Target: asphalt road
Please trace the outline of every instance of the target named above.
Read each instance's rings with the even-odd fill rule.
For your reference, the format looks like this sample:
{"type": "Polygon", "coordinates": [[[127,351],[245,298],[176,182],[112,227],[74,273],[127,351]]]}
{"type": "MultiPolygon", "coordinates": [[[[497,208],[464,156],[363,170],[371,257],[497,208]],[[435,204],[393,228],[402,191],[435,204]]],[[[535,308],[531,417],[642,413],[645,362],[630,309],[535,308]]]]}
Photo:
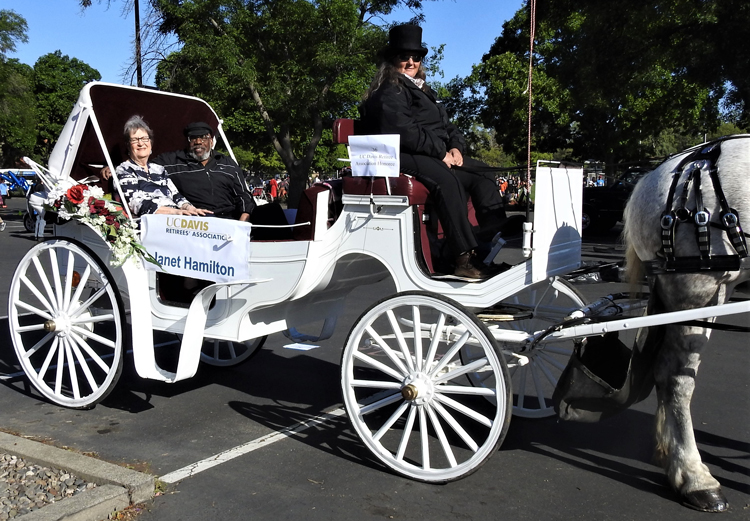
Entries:
{"type": "MultiPolygon", "coordinates": [[[[230,369],[201,366],[196,377],[173,385],[140,379],[128,364],[113,394],[91,411],[68,410],[45,402],[19,372],[19,368],[8,335],[6,318],[0,321],[0,427],[13,433],[52,440],[57,446],[67,446],[162,476],[238,446],[244,454],[175,482],[138,520],[333,519],[398,519],[629,520],[633,519],[690,520],[708,516],[682,507],[666,484],[660,469],[651,464],[654,396],[610,420],[597,424],[562,423],[553,418],[534,420],[514,418],[502,447],[480,470],[463,479],[443,485],[423,484],[394,475],[379,464],[353,432],[344,416],[333,416],[300,433],[266,444],[248,444],[260,440],[273,441],[275,432],[341,407],[339,366],[342,346],[353,322],[371,302],[394,291],[389,283],[355,289],[349,299],[334,336],[312,351],[294,351],[282,347],[290,342],[280,334],[270,336],[263,349],[247,363],[230,369]]],[[[740,333],[715,332],[701,366],[692,408],[696,436],[704,461],[722,484],[731,505],[729,519],[750,519],[750,371],[747,342],[740,333]]],[[[5,317],[8,287],[15,264],[33,243],[12,214],[13,206],[23,201],[11,200],[10,208],[0,214],[10,225],[0,236],[0,304],[5,317]]],[[[615,233],[586,241],[584,259],[617,259],[623,255],[615,233]]],[[[620,290],[616,283],[582,285],[578,288],[591,298],[620,290]]],[[[747,317],[734,317],[734,323],[747,322],[747,317]]],[[[162,334],[156,341],[171,340],[162,334]]]]}

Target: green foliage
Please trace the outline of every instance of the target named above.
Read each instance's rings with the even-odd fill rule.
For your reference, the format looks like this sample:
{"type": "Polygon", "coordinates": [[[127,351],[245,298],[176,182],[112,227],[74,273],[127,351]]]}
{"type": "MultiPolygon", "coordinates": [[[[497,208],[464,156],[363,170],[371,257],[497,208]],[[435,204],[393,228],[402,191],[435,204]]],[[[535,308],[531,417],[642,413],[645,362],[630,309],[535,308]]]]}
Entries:
{"type": "Polygon", "coordinates": [[[34,65],[34,92],[36,99],[38,126],[38,134],[35,153],[46,161],[76,101],[81,90],[86,83],[100,80],[101,76],[99,72],[80,60],[62,55],[59,50],[40,57],[34,65]]]}
{"type": "MultiPolygon", "coordinates": [[[[277,0],[273,2],[258,0],[158,0],[155,6],[163,17],[162,32],[176,34],[183,47],[161,63],[157,71],[157,84],[161,89],[192,94],[207,100],[223,116],[228,136],[233,143],[241,143],[246,150],[264,150],[270,142],[291,178],[290,203],[293,207],[311,167],[329,165],[330,152],[319,146],[328,144],[324,134],[335,118],[357,116],[356,107],[375,72],[376,53],[387,41],[387,32],[370,22],[372,17],[389,13],[399,4],[419,9],[422,2],[413,0],[368,1],[364,0],[277,0]]],[[[243,155],[243,160],[263,163],[255,157],[243,155]]]]}
{"type": "MultiPolygon", "coordinates": [[[[715,131],[723,118],[746,128],[750,81],[750,53],[746,44],[750,31],[750,3],[738,0],[679,0],[616,2],[593,0],[561,0],[538,5],[536,14],[537,24],[533,63],[532,150],[571,150],[576,160],[594,157],[610,162],[636,159],[685,144],[692,144],[715,131]]],[[[518,159],[525,158],[528,112],[529,20],[527,6],[502,26],[504,31],[465,83],[470,95],[486,101],[479,114],[483,124],[496,130],[498,142],[518,159]]]]}
{"type": "Polygon", "coordinates": [[[0,10],[0,162],[3,167],[15,167],[17,159],[31,152],[34,141],[35,122],[32,69],[15,59],[7,60],[6,53],[15,51],[17,42],[27,42],[27,24],[24,18],[11,10],[0,10]]]}

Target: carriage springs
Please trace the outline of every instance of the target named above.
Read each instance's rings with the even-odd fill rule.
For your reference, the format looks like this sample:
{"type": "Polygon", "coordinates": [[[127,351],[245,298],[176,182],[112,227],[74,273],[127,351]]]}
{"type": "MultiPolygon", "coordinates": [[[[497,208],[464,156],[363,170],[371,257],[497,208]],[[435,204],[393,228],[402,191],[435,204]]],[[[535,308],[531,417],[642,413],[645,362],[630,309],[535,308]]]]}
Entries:
{"type": "MultiPolygon", "coordinates": [[[[234,276],[234,267],[225,265],[213,260],[207,262],[203,261],[198,261],[189,256],[169,256],[161,255],[155,251],[153,255],[157,262],[164,268],[173,267],[205,273],[209,273],[218,274],[226,276],[234,276]]],[[[229,239],[226,235],[209,232],[209,224],[204,221],[196,221],[179,218],[168,218],[166,232],[170,234],[181,235],[194,238],[225,241],[229,239]]]]}

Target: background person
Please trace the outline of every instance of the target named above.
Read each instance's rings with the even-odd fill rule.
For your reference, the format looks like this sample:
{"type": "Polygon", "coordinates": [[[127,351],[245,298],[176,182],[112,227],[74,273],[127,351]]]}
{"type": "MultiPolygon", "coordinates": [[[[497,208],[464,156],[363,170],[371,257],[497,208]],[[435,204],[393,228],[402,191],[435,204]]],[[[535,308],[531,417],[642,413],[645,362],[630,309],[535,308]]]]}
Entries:
{"type": "Polygon", "coordinates": [[[402,171],[415,177],[426,186],[437,203],[439,215],[445,229],[448,243],[454,255],[455,276],[480,280],[491,275],[492,271],[481,263],[475,253],[478,243],[467,215],[467,194],[471,197],[480,227],[481,240],[489,242],[498,230],[505,218],[503,203],[492,175],[481,173],[492,170],[482,162],[463,157],[465,140],[460,131],[449,122],[446,111],[437,101],[435,95],[426,83],[422,61],[428,51],[421,43],[422,29],[415,25],[400,25],[390,29],[388,46],[383,51],[384,58],[360,108],[363,134],[400,134],[400,162],[402,171]]]}

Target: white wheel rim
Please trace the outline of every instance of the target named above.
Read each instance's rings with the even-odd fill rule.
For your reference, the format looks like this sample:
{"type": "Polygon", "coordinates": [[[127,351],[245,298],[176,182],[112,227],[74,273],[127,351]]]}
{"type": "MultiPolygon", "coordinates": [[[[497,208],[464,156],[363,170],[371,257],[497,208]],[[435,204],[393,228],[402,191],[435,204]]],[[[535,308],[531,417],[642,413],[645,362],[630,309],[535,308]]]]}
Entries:
{"type": "Polygon", "coordinates": [[[60,405],[77,408],[92,406],[107,395],[119,376],[122,366],[122,332],[121,313],[115,291],[107,275],[96,261],[83,249],[70,242],[58,240],[35,245],[22,259],[13,275],[9,300],[9,319],[12,341],[21,366],[33,385],[47,398],[60,405]],[[74,286],[75,273],[80,276],[80,282],[74,286]]]}
{"type": "Polygon", "coordinates": [[[481,324],[474,316],[445,300],[424,294],[404,294],[386,300],[376,305],[363,315],[351,331],[342,359],[342,383],[345,405],[352,424],[360,437],[376,457],[396,472],[414,479],[433,482],[451,481],[469,474],[481,466],[495,451],[506,431],[510,417],[507,405],[509,396],[507,367],[481,324]],[[484,356],[463,365],[461,352],[470,345],[475,353],[480,350],[484,356]],[[470,382],[470,375],[481,375],[485,385],[478,387],[470,382]],[[421,342],[415,342],[415,331],[420,332],[421,342]]]}
{"type": "MultiPolygon", "coordinates": [[[[551,398],[558,380],[574,349],[574,340],[552,341],[548,342],[543,340],[533,348],[519,353],[528,359],[528,364],[522,365],[508,356],[509,370],[512,378],[513,400],[512,415],[529,418],[541,418],[555,415],[551,398]]],[[[490,326],[491,331],[494,327],[528,332],[539,331],[559,322],[572,311],[585,305],[583,298],[564,280],[556,278],[527,287],[504,301],[499,305],[518,306],[530,309],[534,318],[505,322],[499,322],[490,326]]],[[[519,348],[517,344],[499,342],[501,349],[518,352],[519,348]]]]}

